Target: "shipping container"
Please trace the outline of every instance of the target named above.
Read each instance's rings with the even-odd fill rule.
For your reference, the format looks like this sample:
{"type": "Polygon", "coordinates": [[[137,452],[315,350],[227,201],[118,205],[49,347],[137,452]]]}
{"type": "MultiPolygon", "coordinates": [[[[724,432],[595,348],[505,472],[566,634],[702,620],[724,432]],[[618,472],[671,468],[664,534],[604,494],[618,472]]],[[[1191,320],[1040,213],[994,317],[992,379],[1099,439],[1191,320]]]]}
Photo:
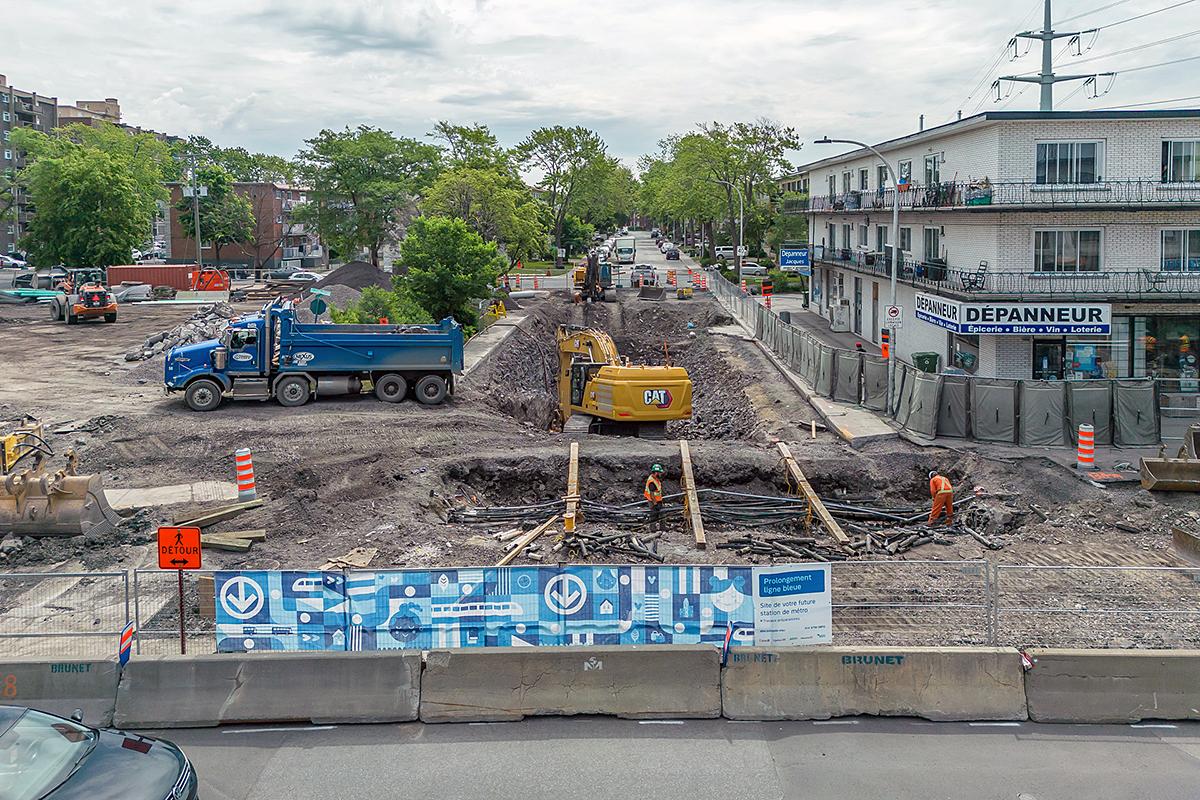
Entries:
{"type": "Polygon", "coordinates": [[[124,282],[149,284],[153,286],[168,286],[181,291],[191,290],[190,274],[198,268],[195,264],[148,264],[144,265],[115,265],[107,268],[108,282],[111,288],[124,282]]]}

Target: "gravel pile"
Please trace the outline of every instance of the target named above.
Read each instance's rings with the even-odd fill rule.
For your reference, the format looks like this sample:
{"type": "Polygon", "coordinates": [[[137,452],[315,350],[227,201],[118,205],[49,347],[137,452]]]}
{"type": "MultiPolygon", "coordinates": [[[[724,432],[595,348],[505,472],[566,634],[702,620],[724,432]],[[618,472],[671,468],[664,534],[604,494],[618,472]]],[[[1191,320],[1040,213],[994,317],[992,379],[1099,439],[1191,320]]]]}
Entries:
{"type": "Polygon", "coordinates": [[[238,314],[229,303],[218,303],[211,305],[201,306],[188,320],[174,328],[149,336],[140,347],[129,351],[125,354],[125,361],[137,361],[150,358],[178,345],[195,343],[219,337],[228,326],[230,320],[238,314]]]}
{"type": "Polygon", "coordinates": [[[361,261],[352,261],[338,268],[327,275],[316,284],[316,288],[331,289],[335,286],[349,287],[360,291],[368,286],[375,286],[386,289],[392,289],[392,276],[375,267],[369,263],[361,261]]]}

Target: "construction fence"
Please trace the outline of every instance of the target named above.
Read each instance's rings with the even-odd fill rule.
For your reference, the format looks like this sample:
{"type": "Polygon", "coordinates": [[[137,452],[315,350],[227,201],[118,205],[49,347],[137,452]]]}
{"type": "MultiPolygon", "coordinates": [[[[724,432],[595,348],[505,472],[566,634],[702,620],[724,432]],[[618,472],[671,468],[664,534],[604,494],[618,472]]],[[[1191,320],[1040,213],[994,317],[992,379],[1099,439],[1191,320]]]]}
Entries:
{"type": "MultiPolygon", "coordinates": [[[[304,649],[361,650],[487,646],[487,618],[505,619],[507,634],[530,646],[613,643],[605,637],[573,632],[565,618],[579,613],[590,624],[618,625],[620,644],[720,643],[729,625],[735,644],[748,643],[754,616],[745,603],[751,567],[582,565],[561,567],[467,568],[443,570],[184,572],[183,625],[187,653],[304,649]],[[547,617],[536,609],[552,584],[551,596],[563,607],[561,616],[547,617]],[[641,603],[628,627],[618,617],[636,601],[641,603]],[[586,599],[577,595],[579,585],[593,586],[586,599]],[[238,615],[254,622],[241,629],[238,615]]],[[[948,646],[961,645],[1115,648],[1200,648],[1200,568],[995,565],[982,560],[956,561],[850,561],[831,564],[832,642],[838,645],[948,646]]],[[[161,655],[181,652],[178,577],[174,571],[138,570],[126,572],[0,573],[0,652],[13,657],[108,657],[116,654],[119,635],[129,620],[136,624],[135,655],[161,655]]]]}
{"type": "Polygon", "coordinates": [[[1152,447],[1167,439],[1182,439],[1186,424],[1200,420],[1200,412],[1173,407],[1167,432],[1162,428],[1164,393],[1155,379],[1110,379],[1067,381],[1015,380],[923,372],[907,362],[897,360],[893,392],[889,399],[888,362],[883,357],[835,347],[786,322],[753,297],[747,296],[716,272],[711,285],[714,293],[760,340],[819,395],[840,402],[856,404],[891,417],[904,431],[927,438],[947,437],[1024,446],[1075,446],[1079,424],[1092,424],[1097,445],[1124,447],[1152,447]]]}

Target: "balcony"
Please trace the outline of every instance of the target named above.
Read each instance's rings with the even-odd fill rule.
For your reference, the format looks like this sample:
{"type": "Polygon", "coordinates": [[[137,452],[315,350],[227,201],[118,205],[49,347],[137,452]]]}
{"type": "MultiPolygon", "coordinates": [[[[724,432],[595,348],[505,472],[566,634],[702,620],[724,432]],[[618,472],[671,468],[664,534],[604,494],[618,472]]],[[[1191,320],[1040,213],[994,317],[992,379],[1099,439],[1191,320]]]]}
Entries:
{"type": "MultiPolygon", "coordinates": [[[[1046,273],[994,271],[982,266],[967,268],[936,262],[905,258],[901,261],[897,281],[915,288],[962,300],[1025,300],[1102,301],[1195,302],[1200,299],[1200,263],[1195,271],[1162,271],[1158,269],[1140,269],[1115,271],[1046,273]]],[[[811,247],[816,265],[844,267],[868,275],[888,279],[891,273],[890,253],[867,252],[862,250],[830,249],[817,245],[811,247]]]]}
{"type": "MultiPolygon", "coordinates": [[[[1091,208],[1127,209],[1158,208],[1200,208],[1200,183],[1166,183],[1153,179],[1106,181],[1089,184],[1041,184],[1030,182],[993,183],[987,182],[948,182],[933,186],[911,186],[899,192],[901,210],[1045,210],[1091,208]]],[[[783,213],[850,213],[866,211],[888,211],[894,206],[895,189],[888,188],[869,191],[855,191],[834,195],[821,195],[783,201],[783,213]]]]}

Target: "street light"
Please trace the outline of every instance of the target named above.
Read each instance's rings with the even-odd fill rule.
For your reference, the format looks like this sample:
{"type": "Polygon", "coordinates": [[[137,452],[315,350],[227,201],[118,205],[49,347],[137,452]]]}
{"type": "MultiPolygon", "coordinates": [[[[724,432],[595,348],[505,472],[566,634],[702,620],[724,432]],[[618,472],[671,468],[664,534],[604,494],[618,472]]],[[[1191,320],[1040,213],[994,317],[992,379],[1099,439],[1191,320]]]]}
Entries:
{"type": "Polygon", "coordinates": [[[744,196],[741,188],[735,184],[721,179],[713,179],[714,182],[725,185],[737,191],[739,200],[739,240],[737,249],[735,255],[737,267],[737,275],[739,286],[742,279],[742,253],[744,249],[744,196]]]}
{"type": "MultiPolygon", "coordinates": [[[[895,306],[897,302],[897,275],[900,252],[899,247],[900,230],[899,223],[900,197],[898,175],[884,156],[874,147],[866,143],[854,140],[831,139],[827,136],[814,141],[814,144],[826,144],[839,143],[857,146],[870,151],[883,162],[893,182],[892,240],[890,266],[890,305],[895,306]]],[[[894,389],[895,357],[894,352],[896,343],[893,337],[889,344],[888,363],[888,405],[890,410],[894,389]]]]}

